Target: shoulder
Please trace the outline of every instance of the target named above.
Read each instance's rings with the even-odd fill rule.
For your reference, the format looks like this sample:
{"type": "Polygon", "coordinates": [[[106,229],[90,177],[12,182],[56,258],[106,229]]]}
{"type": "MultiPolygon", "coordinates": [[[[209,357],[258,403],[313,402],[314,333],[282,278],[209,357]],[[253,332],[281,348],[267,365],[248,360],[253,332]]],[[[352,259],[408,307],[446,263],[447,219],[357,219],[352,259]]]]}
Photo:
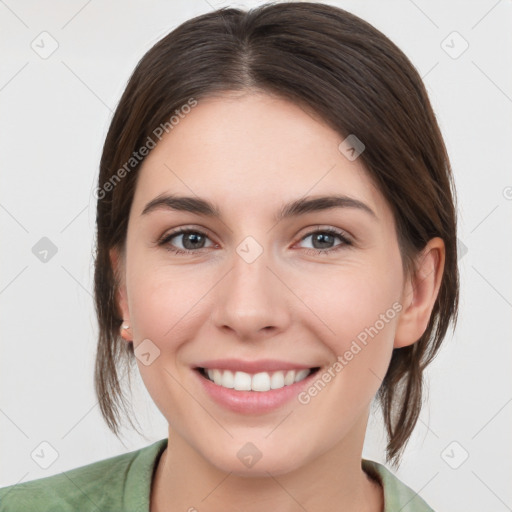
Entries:
{"type": "Polygon", "coordinates": [[[146,447],[128,453],[105,459],[51,476],[0,488],[0,512],[39,512],[97,511],[125,510],[127,480],[132,477],[141,487],[137,490],[149,493],[155,460],[168,440],[164,439],[146,447]]]}
{"type": "Polygon", "coordinates": [[[384,512],[389,512],[399,510],[402,512],[434,512],[432,508],[414,491],[404,483],[383,465],[374,461],[363,459],[362,466],[366,473],[379,480],[383,488],[384,496],[384,512]]]}

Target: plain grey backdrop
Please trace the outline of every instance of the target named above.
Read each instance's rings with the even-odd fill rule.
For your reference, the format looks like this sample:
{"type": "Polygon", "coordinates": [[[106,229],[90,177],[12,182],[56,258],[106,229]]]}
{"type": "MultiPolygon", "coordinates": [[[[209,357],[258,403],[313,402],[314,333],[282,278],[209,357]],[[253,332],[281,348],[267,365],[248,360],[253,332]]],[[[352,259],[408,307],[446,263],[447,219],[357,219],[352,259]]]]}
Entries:
{"type": "MultiPolygon", "coordinates": [[[[2,54],[0,73],[1,178],[0,199],[1,248],[0,299],[1,312],[0,487],[47,476],[142,447],[167,436],[167,424],[140,381],[135,385],[134,406],[146,439],[126,429],[122,443],[108,429],[100,415],[93,389],[93,369],[97,330],[92,294],[95,200],[93,196],[102,144],[115,106],[136,63],[153,44],[185,20],[221,6],[253,7],[259,2],[123,0],[24,1],[0,0],[0,35],[2,54]]],[[[391,38],[411,60],[424,79],[450,154],[458,191],[461,294],[459,325],[427,372],[427,401],[397,475],[438,511],[512,511],[512,449],[511,322],[512,296],[512,175],[509,168],[512,157],[512,5],[511,1],[343,0],[329,2],[362,17],[391,38]]],[[[363,456],[384,462],[384,436],[379,415],[370,422],[363,456]]]]}

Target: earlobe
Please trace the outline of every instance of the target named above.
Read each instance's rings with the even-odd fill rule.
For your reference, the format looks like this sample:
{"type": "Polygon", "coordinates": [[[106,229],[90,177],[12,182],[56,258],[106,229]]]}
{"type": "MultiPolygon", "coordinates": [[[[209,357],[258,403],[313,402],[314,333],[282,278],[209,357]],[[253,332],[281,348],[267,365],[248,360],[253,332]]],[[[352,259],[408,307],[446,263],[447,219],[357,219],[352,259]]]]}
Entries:
{"type": "Polygon", "coordinates": [[[443,275],[445,259],[445,247],[442,239],[437,237],[430,240],[417,258],[415,274],[409,277],[402,295],[403,310],[398,321],[395,335],[394,348],[399,348],[410,345],[419,340],[427,328],[435,302],[437,298],[443,275]]]}
{"type": "Polygon", "coordinates": [[[130,325],[128,325],[124,320],[123,323],[120,328],[120,334],[123,339],[128,342],[134,341],[133,340],[131,334],[130,325]]]}
{"type": "Polygon", "coordinates": [[[117,282],[116,297],[116,304],[121,315],[122,315],[123,321],[120,330],[120,335],[127,341],[132,341],[130,323],[130,319],[124,275],[124,270],[122,262],[122,258],[116,248],[111,248],[109,254],[113,272],[117,282]]]}

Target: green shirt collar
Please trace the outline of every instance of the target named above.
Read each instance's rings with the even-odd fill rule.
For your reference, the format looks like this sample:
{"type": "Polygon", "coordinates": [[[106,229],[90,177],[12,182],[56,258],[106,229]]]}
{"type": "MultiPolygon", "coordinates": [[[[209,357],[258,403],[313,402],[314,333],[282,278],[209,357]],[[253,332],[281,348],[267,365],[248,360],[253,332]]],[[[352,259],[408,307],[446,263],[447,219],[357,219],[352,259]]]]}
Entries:
{"type": "MultiPolygon", "coordinates": [[[[165,438],[141,449],[128,468],[124,492],[124,510],[137,510],[149,512],[151,486],[153,478],[160,457],[167,445],[169,439],[165,438]]],[[[374,461],[362,459],[362,467],[364,471],[379,482],[383,488],[384,498],[384,512],[434,512],[419,495],[403,483],[383,465],[374,461]]]]}

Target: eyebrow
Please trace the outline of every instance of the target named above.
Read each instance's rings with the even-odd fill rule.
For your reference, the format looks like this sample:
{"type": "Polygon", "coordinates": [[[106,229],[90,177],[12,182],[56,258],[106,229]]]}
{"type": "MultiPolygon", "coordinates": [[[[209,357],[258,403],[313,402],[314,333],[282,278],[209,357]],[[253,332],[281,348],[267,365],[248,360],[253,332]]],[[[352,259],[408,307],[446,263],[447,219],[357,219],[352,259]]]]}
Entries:
{"type": "MultiPolygon", "coordinates": [[[[273,218],[274,222],[279,222],[284,219],[301,215],[308,213],[338,208],[350,208],[357,209],[366,213],[377,219],[377,216],[371,208],[360,200],[343,195],[327,195],[329,196],[308,197],[302,198],[283,205],[281,209],[273,218]]],[[[203,198],[188,196],[180,196],[163,194],[147,203],[141,215],[145,215],[156,210],[165,210],[184,211],[214,218],[221,218],[221,212],[217,205],[203,198]]]]}

